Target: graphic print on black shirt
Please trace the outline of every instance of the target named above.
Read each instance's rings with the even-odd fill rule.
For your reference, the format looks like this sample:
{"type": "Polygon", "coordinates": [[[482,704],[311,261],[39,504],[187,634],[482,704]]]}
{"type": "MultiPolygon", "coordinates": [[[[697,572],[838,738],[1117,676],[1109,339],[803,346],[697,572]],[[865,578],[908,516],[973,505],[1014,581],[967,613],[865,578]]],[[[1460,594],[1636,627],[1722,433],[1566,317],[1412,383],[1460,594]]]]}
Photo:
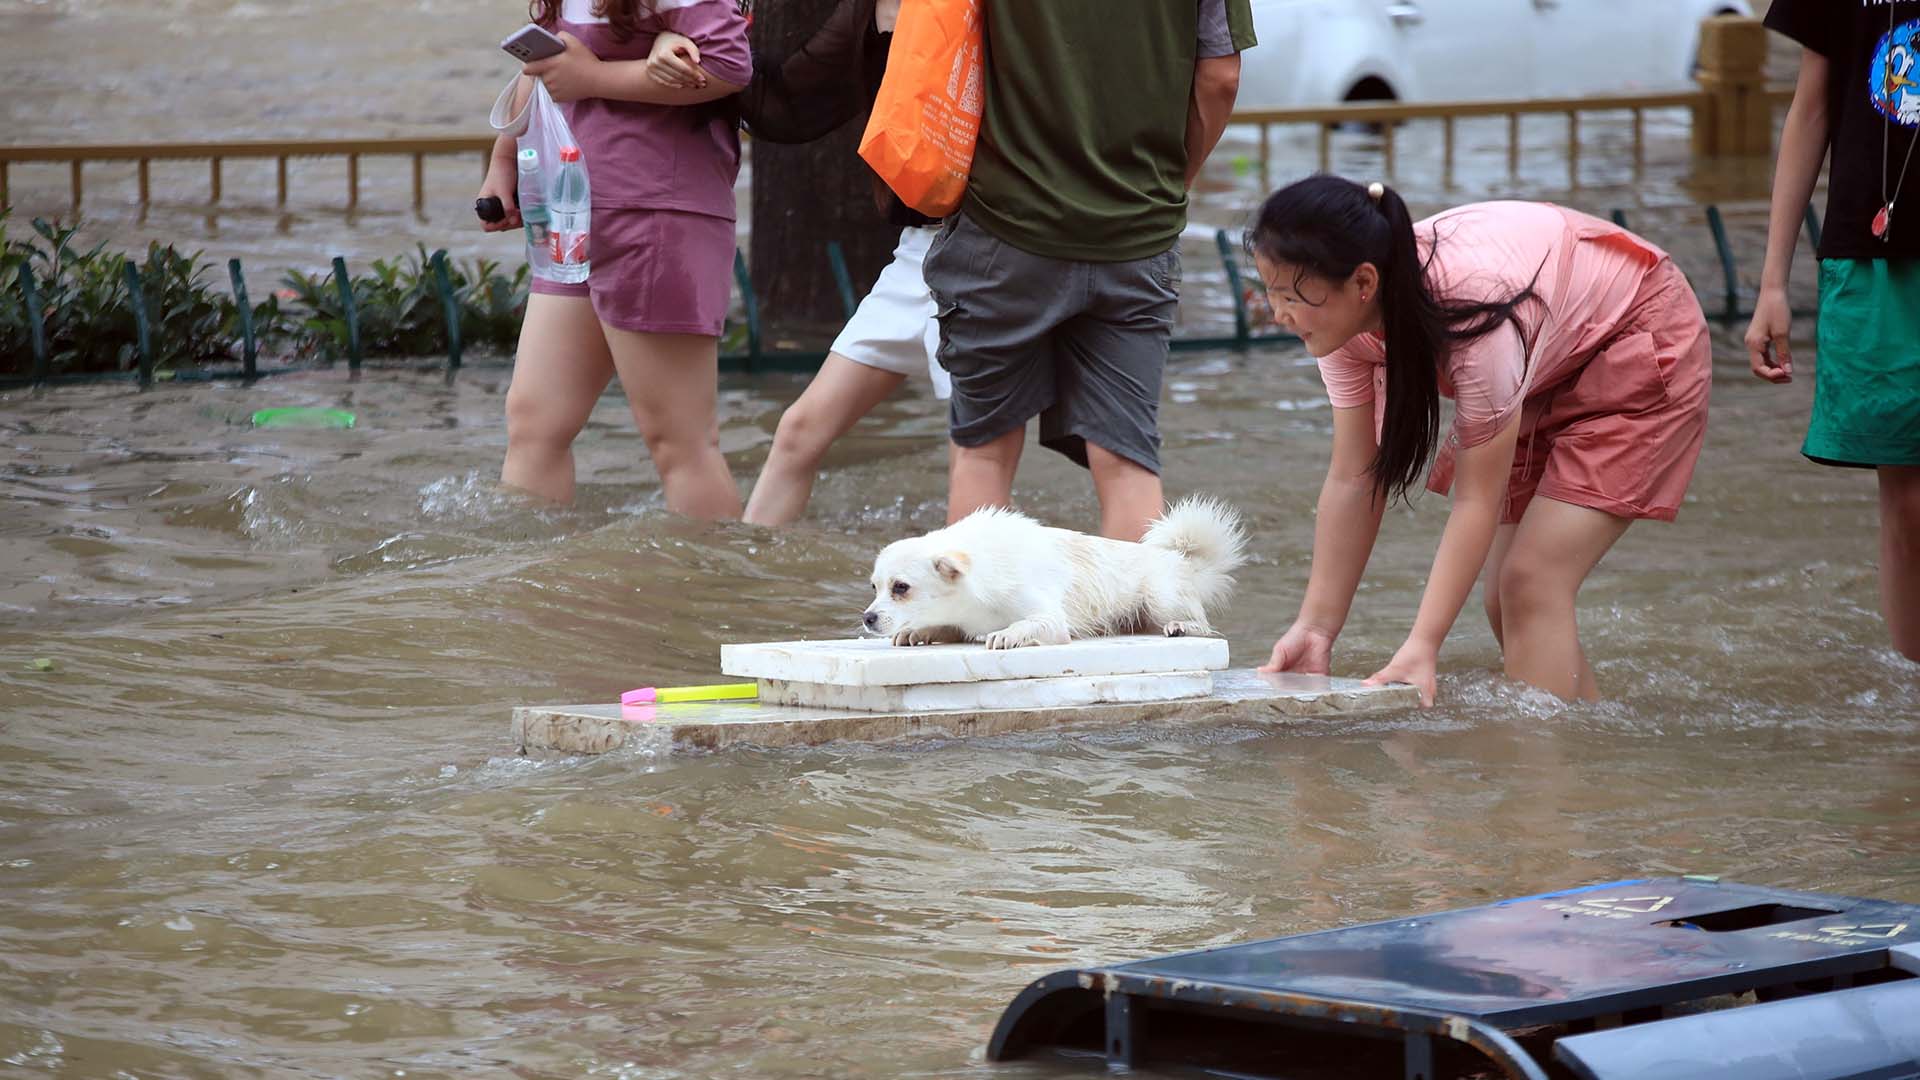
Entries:
{"type": "Polygon", "coordinates": [[[1878,43],[1870,63],[1870,92],[1874,105],[1888,118],[1907,127],[1920,126],[1920,18],[1896,25],[1878,43]]]}
{"type": "MultiPolygon", "coordinates": [[[[1920,62],[1920,19],[1895,25],[1890,17],[1890,32],[1878,43],[1869,65],[1869,94],[1874,106],[1887,120],[1911,129],[1920,126],[1920,62]]],[[[1871,233],[1882,240],[1889,237],[1894,206],[1903,191],[1916,140],[1910,138],[1906,155],[1885,193],[1885,200],[1870,224],[1871,233]]]]}

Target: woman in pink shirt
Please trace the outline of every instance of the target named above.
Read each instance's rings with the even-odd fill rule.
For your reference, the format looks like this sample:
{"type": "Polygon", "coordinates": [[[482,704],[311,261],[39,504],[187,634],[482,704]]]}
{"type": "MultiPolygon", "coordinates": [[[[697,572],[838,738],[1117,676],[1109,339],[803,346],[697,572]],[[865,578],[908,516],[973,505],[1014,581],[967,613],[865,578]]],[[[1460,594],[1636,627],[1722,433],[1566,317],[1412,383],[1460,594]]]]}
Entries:
{"type": "MultiPolygon", "coordinates": [[[[717,441],[717,343],[726,317],[734,252],[735,184],[740,156],[735,122],[730,112],[707,104],[741,90],[752,74],[745,22],[736,0],[532,0],[529,16],[567,42],[564,54],[526,65],[524,74],[544,82],[582,147],[592,186],[591,275],[580,285],[536,280],[528,303],[506,404],[508,443],[501,482],[557,502],[571,501],[575,484],[572,444],[610,380],[617,374],[654,464],[669,510],[705,519],[739,516],[741,500],[717,441]],[[671,31],[697,42],[709,80],[699,89],[666,88],[646,75],[646,62],[656,35],[671,31]]],[[[514,139],[501,137],[481,192],[514,207],[514,139]]],[[[488,230],[519,228],[517,210],[488,230]]]]}
{"type": "Polygon", "coordinates": [[[1508,676],[1572,700],[1599,696],[1576,630],[1575,597],[1586,576],[1634,520],[1674,518],[1702,446],[1710,380],[1710,344],[1704,317],[1689,283],[1661,250],[1616,226],[1547,203],[1493,202],[1458,207],[1417,223],[1393,190],[1320,174],[1278,191],[1265,202],[1248,239],[1277,319],[1317,356],[1334,410],[1334,454],[1319,501],[1311,577],[1300,611],[1261,670],[1326,672],[1390,497],[1405,494],[1433,459],[1428,488],[1452,495],[1452,507],[1412,631],[1390,662],[1368,681],[1412,682],[1432,704],[1438,652],[1483,568],[1486,615],[1502,647],[1508,676]],[[1455,400],[1454,418],[1438,454],[1441,397],[1455,400]]]}

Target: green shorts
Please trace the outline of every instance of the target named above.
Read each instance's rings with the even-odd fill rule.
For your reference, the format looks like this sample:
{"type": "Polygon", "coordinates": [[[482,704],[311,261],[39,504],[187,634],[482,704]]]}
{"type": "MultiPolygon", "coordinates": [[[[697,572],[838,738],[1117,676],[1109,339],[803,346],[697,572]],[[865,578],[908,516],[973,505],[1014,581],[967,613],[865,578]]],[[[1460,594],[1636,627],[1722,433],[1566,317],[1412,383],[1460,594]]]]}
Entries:
{"type": "Polygon", "coordinates": [[[1814,407],[1802,454],[1820,464],[1855,467],[1920,466],[1920,259],[1879,260],[1833,259],[1821,261],[1814,407]]]}

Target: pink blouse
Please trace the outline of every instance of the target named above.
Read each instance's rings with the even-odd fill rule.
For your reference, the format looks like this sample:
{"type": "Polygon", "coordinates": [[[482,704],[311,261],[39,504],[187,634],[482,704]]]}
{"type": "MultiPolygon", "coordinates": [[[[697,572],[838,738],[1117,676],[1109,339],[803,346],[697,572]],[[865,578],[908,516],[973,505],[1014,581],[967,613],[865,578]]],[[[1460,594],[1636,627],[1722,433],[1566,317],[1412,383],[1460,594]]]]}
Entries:
{"type": "MultiPolygon", "coordinates": [[[[1441,364],[1441,392],[1456,402],[1450,441],[1461,448],[1484,444],[1507,425],[1524,402],[1570,379],[1599,351],[1626,314],[1646,273],[1667,258],[1665,251],[1609,223],[1552,204],[1506,201],[1471,204],[1444,211],[1414,225],[1422,253],[1438,249],[1429,269],[1429,287],[1439,299],[1502,300],[1531,285],[1545,304],[1524,303],[1516,312],[1534,334],[1532,353],[1528,356],[1521,336],[1510,324],[1454,348],[1441,364]]],[[[1373,405],[1377,439],[1385,419],[1385,336],[1366,332],[1318,361],[1333,407],[1373,405]]]]}

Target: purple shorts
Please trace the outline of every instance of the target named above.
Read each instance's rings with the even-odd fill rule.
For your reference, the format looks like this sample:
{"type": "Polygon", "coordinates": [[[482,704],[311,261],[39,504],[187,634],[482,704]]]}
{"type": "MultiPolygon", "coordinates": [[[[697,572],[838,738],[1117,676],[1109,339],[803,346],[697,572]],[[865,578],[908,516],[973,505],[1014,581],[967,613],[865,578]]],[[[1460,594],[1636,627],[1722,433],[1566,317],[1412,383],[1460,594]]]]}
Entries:
{"type": "Polygon", "coordinates": [[[595,213],[590,243],[591,273],[587,282],[567,285],[534,278],[531,290],[536,293],[590,297],[594,313],[603,324],[631,332],[719,336],[723,330],[730,299],[736,228],[732,220],[706,214],[635,209],[610,209],[595,213]]]}

